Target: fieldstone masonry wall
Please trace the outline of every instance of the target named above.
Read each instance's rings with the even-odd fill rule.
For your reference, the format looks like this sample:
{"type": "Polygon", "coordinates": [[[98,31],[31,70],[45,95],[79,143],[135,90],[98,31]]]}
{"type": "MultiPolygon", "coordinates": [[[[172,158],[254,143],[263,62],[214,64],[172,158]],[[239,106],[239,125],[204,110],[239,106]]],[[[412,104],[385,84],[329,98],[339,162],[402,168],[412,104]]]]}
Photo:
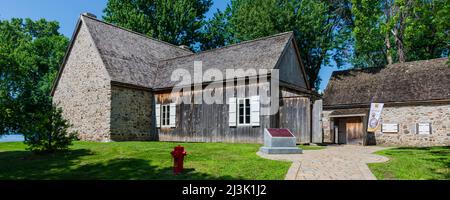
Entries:
{"type": "Polygon", "coordinates": [[[329,117],[333,110],[323,110],[322,113],[322,117],[323,135],[323,142],[326,143],[333,143],[333,137],[331,131],[331,127],[330,117],[329,117]]]}
{"type": "Polygon", "coordinates": [[[383,110],[381,123],[394,123],[399,124],[399,133],[381,133],[381,125],[375,133],[375,135],[377,144],[382,145],[407,146],[450,146],[450,105],[431,105],[429,106],[419,106],[397,107],[385,107],[383,110]],[[417,123],[431,123],[431,128],[432,130],[431,135],[427,135],[417,134],[417,123]]]}
{"type": "Polygon", "coordinates": [[[60,80],[53,96],[53,101],[56,106],[63,108],[63,117],[73,124],[72,130],[78,131],[80,140],[95,141],[110,141],[110,131],[111,89],[109,76],[98,53],[93,44],[92,39],[85,25],[82,25],[73,46],[72,51],[62,72],[60,80]]]}
{"type": "MultiPolygon", "coordinates": [[[[427,105],[425,106],[400,106],[394,107],[386,106],[383,110],[380,124],[381,123],[392,123],[399,124],[399,133],[382,133],[381,127],[380,125],[375,133],[375,137],[377,145],[392,146],[450,146],[450,105],[427,105]],[[431,128],[432,130],[431,135],[427,135],[417,134],[417,123],[431,123],[431,128]]],[[[324,142],[332,142],[331,125],[329,115],[335,110],[327,110],[323,112],[323,124],[324,142]]]]}
{"type": "Polygon", "coordinates": [[[112,100],[111,123],[111,139],[114,141],[145,140],[155,140],[157,137],[156,132],[153,128],[153,117],[152,113],[153,107],[153,94],[149,91],[139,90],[115,86],[112,86],[112,100]]]}

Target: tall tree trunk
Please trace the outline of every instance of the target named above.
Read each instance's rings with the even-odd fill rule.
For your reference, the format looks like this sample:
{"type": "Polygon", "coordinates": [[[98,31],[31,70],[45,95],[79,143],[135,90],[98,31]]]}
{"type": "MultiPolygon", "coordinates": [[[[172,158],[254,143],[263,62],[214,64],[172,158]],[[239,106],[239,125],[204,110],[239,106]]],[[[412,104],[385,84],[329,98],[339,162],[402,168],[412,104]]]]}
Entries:
{"type": "Polygon", "coordinates": [[[386,32],[385,40],[386,46],[386,52],[387,60],[389,65],[393,64],[393,59],[391,53],[391,49],[390,36],[389,32],[386,32]]]}
{"type": "Polygon", "coordinates": [[[396,45],[398,57],[398,59],[400,63],[404,63],[406,60],[405,52],[405,48],[403,39],[404,33],[406,26],[405,22],[409,14],[409,10],[412,6],[412,2],[411,0],[407,0],[405,4],[403,9],[401,9],[397,6],[396,10],[400,13],[398,13],[399,18],[397,23],[394,27],[394,31],[393,31],[395,38],[396,45]]]}
{"type": "MultiPolygon", "coordinates": [[[[388,31],[386,31],[385,38],[386,51],[386,55],[387,61],[389,65],[393,64],[393,61],[391,49],[392,48],[390,38],[390,32],[388,31]]],[[[389,24],[391,19],[392,13],[392,5],[390,1],[391,0],[385,0],[384,8],[384,12],[386,19],[386,24],[389,24]]]]}
{"type": "Polygon", "coordinates": [[[404,46],[402,38],[402,33],[399,33],[399,32],[398,28],[394,28],[395,36],[396,47],[397,49],[398,60],[400,63],[404,63],[406,61],[405,56],[404,46]]]}

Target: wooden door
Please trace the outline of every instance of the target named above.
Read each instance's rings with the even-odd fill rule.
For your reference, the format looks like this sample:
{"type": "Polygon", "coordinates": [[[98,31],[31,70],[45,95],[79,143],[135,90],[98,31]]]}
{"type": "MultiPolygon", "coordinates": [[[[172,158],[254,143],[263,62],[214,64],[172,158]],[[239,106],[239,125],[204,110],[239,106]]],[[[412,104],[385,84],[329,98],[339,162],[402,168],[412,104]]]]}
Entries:
{"type": "Polygon", "coordinates": [[[346,126],[346,119],[342,118],[337,120],[338,130],[337,129],[338,135],[338,144],[345,144],[347,143],[346,126]]]}
{"type": "Polygon", "coordinates": [[[355,117],[357,118],[347,118],[346,121],[346,126],[347,143],[350,144],[362,144],[363,132],[363,126],[362,121],[360,117],[355,117]]]}

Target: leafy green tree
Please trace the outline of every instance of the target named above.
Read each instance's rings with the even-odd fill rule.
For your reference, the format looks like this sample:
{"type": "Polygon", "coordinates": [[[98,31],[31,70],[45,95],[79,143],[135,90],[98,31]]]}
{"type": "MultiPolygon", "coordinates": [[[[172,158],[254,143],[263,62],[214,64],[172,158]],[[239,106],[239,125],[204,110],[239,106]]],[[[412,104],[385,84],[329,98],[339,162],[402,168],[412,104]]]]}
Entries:
{"type": "MultiPolygon", "coordinates": [[[[351,32],[348,27],[352,22],[349,2],[336,0],[332,1],[320,0],[313,1],[283,0],[232,0],[225,21],[222,13],[218,13],[215,20],[210,21],[210,27],[218,27],[217,30],[229,30],[230,32],[222,32],[228,35],[222,36],[215,36],[222,39],[215,46],[223,46],[224,44],[254,39],[279,33],[289,31],[294,31],[296,35],[296,40],[299,47],[302,60],[307,72],[310,85],[318,87],[320,82],[319,72],[322,67],[330,65],[331,61],[335,61],[339,67],[344,64],[348,48],[350,43],[349,37],[351,32]],[[222,43],[223,38],[227,38],[226,42],[222,43]]],[[[214,48],[214,45],[207,44],[203,49],[214,48]]],[[[221,33],[213,30],[214,36],[221,33]]]]}
{"type": "Polygon", "coordinates": [[[352,12],[355,18],[354,23],[353,34],[355,41],[353,48],[354,54],[353,65],[357,68],[363,68],[375,66],[383,66],[387,64],[387,56],[391,54],[386,51],[390,51],[390,36],[383,35],[382,27],[380,25],[382,20],[383,10],[381,5],[368,0],[352,0],[352,12]],[[385,49],[385,42],[388,42],[388,49],[385,49]]]}
{"type": "Polygon", "coordinates": [[[448,55],[448,49],[447,47],[450,42],[450,8],[447,0],[379,0],[375,1],[361,0],[352,0],[353,7],[352,8],[355,20],[355,25],[353,32],[355,44],[353,64],[357,67],[373,67],[400,62],[429,59],[441,57],[448,55]]]}
{"type": "Polygon", "coordinates": [[[53,153],[57,151],[66,151],[71,144],[73,140],[77,139],[77,132],[69,132],[68,130],[71,126],[67,120],[63,119],[62,114],[62,110],[49,105],[48,109],[43,109],[43,111],[34,112],[30,119],[32,123],[28,123],[24,129],[25,142],[28,146],[27,150],[37,153],[53,153]]]}
{"type": "Polygon", "coordinates": [[[448,46],[450,43],[450,1],[446,0],[436,0],[432,1],[418,0],[411,1],[410,15],[405,20],[406,26],[404,32],[404,36],[406,51],[406,59],[411,61],[416,60],[422,60],[440,57],[448,55],[448,46]]]}
{"type": "Polygon", "coordinates": [[[212,4],[212,0],[109,0],[103,16],[104,20],[117,25],[176,45],[187,45],[193,48],[201,39],[201,29],[204,24],[204,14],[208,11],[212,4]]]}
{"type": "Polygon", "coordinates": [[[233,30],[229,24],[229,20],[231,16],[231,8],[228,6],[225,11],[217,10],[213,17],[207,21],[202,31],[201,48],[202,51],[222,47],[231,44],[235,43],[236,41],[233,30]]]}
{"type": "Polygon", "coordinates": [[[0,134],[11,133],[22,133],[26,132],[26,128],[31,126],[34,123],[30,120],[35,113],[45,112],[49,111],[48,107],[51,103],[50,92],[51,86],[63,57],[68,44],[68,39],[58,32],[59,26],[57,22],[50,22],[43,19],[36,21],[28,19],[13,19],[9,20],[0,21],[0,129],[0,134]]]}

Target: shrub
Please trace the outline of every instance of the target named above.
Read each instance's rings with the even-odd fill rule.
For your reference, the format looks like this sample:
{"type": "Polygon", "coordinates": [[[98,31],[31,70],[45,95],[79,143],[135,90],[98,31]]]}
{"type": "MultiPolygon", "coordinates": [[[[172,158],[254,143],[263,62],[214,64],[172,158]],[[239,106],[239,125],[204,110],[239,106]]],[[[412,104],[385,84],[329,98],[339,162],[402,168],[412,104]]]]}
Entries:
{"type": "Polygon", "coordinates": [[[63,151],[68,150],[69,147],[76,138],[77,132],[69,132],[68,130],[71,126],[67,120],[63,119],[62,114],[62,110],[51,106],[48,112],[41,112],[35,113],[31,115],[32,119],[29,119],[34,123],[28,123],[31,125],[26,128],[24,133],[25,137],[25,144],[29,147],[26,149],[36,153],[53,153],[57,151],[63,151]]]}

